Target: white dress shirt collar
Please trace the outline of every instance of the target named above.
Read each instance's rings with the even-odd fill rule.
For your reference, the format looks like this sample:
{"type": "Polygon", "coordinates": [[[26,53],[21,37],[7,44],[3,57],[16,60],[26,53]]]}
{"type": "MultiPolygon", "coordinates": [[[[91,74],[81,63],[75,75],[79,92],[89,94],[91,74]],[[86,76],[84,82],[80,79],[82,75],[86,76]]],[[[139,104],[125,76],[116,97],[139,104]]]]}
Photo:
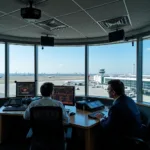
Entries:
{"type": "Polygon", "coordinates": [[[47,100],[52,100],[52,98],[50,97],[42,97],[42,99],[47,100]]]}

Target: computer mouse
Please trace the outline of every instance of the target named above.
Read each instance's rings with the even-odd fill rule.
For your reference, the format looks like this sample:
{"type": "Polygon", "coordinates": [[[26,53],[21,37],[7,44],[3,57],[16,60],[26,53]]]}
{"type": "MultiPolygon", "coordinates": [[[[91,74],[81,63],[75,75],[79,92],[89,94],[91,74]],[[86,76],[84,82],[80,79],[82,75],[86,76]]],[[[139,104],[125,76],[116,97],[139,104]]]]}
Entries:
{"type": "Polygon", "coordinates": [[[68,115],[72,116],[75,115],[75,114],[76,113],[72,112],[68,115]]]}

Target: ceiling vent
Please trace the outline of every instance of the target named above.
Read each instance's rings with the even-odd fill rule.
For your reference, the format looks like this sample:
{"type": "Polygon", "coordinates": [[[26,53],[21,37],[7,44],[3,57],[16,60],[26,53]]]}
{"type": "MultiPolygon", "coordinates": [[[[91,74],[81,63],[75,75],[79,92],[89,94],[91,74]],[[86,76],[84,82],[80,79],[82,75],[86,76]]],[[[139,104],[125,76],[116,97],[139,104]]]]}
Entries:
{"type": "Polygon", "coordinates": [[[129,19],[128,16],[123,16],[115,18],[102,21],[97,22],[104,28],[107,29],[115,29],[122,28],[122,27],[130,25],[129,19]]]}
{"type": "Polygon", "coordinates": [[[51,19],[36,23],[36,25],[37,25],[49,31],[62,29],[63,28],[67,28],[68,26],[53,18],[51,18],[51,19]]]}

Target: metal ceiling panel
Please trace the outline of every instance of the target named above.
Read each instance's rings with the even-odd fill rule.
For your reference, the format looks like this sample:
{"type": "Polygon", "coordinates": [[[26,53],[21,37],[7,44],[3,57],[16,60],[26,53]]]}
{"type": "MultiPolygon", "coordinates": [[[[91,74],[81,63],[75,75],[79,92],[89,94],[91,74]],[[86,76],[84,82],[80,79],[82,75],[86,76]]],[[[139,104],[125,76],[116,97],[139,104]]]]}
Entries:
{"type": "Polygon", "coordinates": [[[81,9],[70,0],[50,0],[48,1],[43,3],[38,6],[38,8],[42,9],[42,11],[43,11],[50,15],[50,16],[54,16],[53,17],[62,15],[67,14],[73,12],[79,11],[81,9]]]}
{"type": "Polygon", "coordinates": [[[148,11],[142,12],[138,12],[130,14],[130,17],[132,22],[133,28],[137,29],[137,28],[146,26],[146,25],[150,23],[150,10],[148,11]]]}
{"type": "Polygon", "coordinates": [[[20,15],[20,8],[27,6],[19,0],[0,0],[0,33],[12,36],[16,36],[21,37],[25,37],[40,38],[41,35],[50,34],[56,35],[56,38],[64,41],[65,39],[74,40],[85,38],[84,40],[92,38],[98,37],[98,39],[105,37],[107,37],[107,33],[112,30],[102,29],[101,27],[97,22],[122,16],[127,15],[132,24],[132,27],[130,26],[123,27],[126,32],[131,31],[135,33],[134,31],[138,29],[138,33],[142,32],[142,31],[146,32],[146,30],[142,30],[141,28],[150,24],[150,0],[48,0],[44,2],[37,5],[36,8],[42,9],[42,18],[38,21],[43,21],[55,17],[59,20],[68,25],[66,28],[53,30],[51,32],[31,24],[25,20],[22,19],[20,15]]]}
{"type": "Polygon", "coordinates": [[[114,1],[116,0],[75,0],[75,2],[77,2],[81,7],[85,9],[97,6],[101,5],[105,5],[114,1]]]}
{"type": "Polygon", "coordinates": [[[53,34],[58,35],[56,38],[59,39],[71,39],[84,38],[84,36],[78,32],[77,32],[71,28],[65,28],[63,29],[52,31],[53,34]]]}
{"type": "Polygon", "coordinates": [[[28,24],[26,23],[25,22],[14,17],[8,16],[3,16],[5,17],[0,17],[0,24],[4,26],[5,26],[6,29],[10,29],[17,28],[28,24]]]}
{"type": "Polygon", "coordinates": [[[0,0],[0,11],[2,11],[6,13],[9,13],[16,10],[22,8],[20,7],[25,7],[25,5],[21,3],[16,0],[0,0]]]}
{"type": "Polygon", "coordinates": [[[127,13],[124,5],[122,1],[118,1],[120,2],[111,3],[113,4],[106,5],[99,7],[88,10],[86,11],[97,21],[98,21],[110,19],[122,16],[127,15],[127,13]]]}
{"type": "Polygon", "coordinates": [[[27,26],[23,28],[17,29],[7,32],[6,32],[3,34],[9,35],[21,37],[27,37],[40,38],[40,37],[44,31],[43,30],[32,25],[28,25],[30,26],[27,26]]]}
{"type": "Polygon", "coordinates": [[[0,12],[0,17],[4,15],[5,13],[0,12]]]}
{"type": "Polygon", "coordinates": [[[8,28],[4,28],[6,27],[0,24],[0,33],[8,30],[6,29],[8,28]]]}
{"type": "Polygon", "coordinates": [[[135,12],[140,12],[148,10],[150,10],[150,0],[127,0],[125,1],[129,12],[129,14],[135,12]]]}
{"type": "Polygon", "coordinates": [[[79,12],[77,13],[61,17],[58,17],[58,19],[67,24],[70,26],[71,26],[77,30],[82,33],[87,37],[91,37],[94,36],[92,37],[103,36],[107,34],[101,29],[99,25],[95,22],[84,12],[79,12]]]}

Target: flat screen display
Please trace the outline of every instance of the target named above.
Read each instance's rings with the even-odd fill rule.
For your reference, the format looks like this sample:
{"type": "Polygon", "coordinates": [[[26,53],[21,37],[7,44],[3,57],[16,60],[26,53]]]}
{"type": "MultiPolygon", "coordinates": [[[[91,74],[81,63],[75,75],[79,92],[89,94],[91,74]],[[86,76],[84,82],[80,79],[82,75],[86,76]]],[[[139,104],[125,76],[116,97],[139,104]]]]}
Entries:
{"type": "Polygon", "coordinates": [[[75,97],[75,87],[73,86],[54,86],[54,91],[52,97],[53,99],[61,101],[64,105],[72,105],[73,106],[74,105],[75,97]]]}
{"type": "Polygon", "coordinates": [[[16,82],[16,97],[34,97],[35,95],[35,82],[16,82]]]}

